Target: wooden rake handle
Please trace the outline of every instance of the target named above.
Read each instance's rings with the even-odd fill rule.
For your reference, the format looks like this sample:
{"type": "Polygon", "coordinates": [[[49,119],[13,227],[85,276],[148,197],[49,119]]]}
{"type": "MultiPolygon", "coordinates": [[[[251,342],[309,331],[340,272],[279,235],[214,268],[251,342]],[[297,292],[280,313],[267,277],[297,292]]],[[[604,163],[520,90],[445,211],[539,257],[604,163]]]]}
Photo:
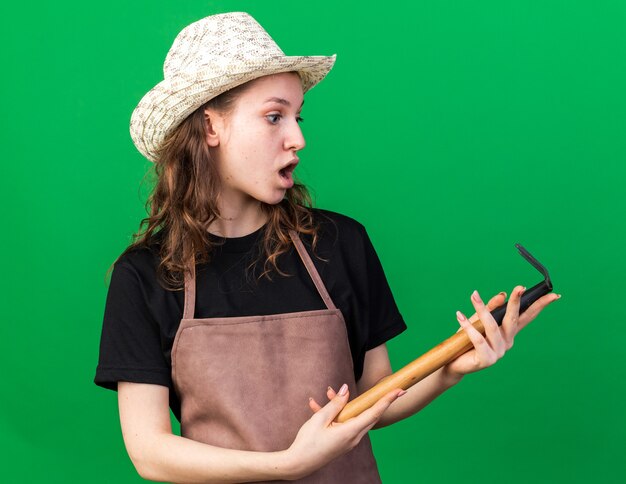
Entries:
{"type": "MultiPolygon", "coordinates": [[[[382,380],[367,391],[348,403],[336,417],[336,422],[343,422],[358,415],[372,406],[385,395],[392,390],[399,388],[406,390],[457,357],[471,349],[473,345],[465,331],[459,331],[415,360],[391,375],[382,380]]],[[[471,323],[482,335],[486,334],[483,324],[479,319],[471,323]]]]}

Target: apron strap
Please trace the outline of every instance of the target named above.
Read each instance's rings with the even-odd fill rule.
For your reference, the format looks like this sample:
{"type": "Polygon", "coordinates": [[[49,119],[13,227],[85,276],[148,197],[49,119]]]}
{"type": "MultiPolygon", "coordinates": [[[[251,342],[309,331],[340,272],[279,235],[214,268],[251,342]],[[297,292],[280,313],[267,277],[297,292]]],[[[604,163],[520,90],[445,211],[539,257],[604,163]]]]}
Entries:
{"type": "Polygon", "coordinates": [[[184,276],[185,283],[184,284],[184,306],[183,319],[193,319],[195,310],[196,288],[195,256],[192,261],[191,272],[185,271],[184,276]]]}
{"type": "Polygon", "coordinates": [[[302,260],[319,293],[328,309],[335,310],[336,308],[314,264],[311,258],[305,248],[297,232],[290,230],[289,233],[302,260]]]}
{"type": "MultiPolygon", "coordinates": [[[[320,295],[328,309],[335,310],[336,308],[311,258],[305,248],[297,232],[290,230],[289,233],[300,257],[315,285],[320,295]]],[[[185,271],[184,278],[184,300],[183,319],[194,319],[196,292],[196,281],[195,260],[192,264],[191,271],[185,271]]]]}

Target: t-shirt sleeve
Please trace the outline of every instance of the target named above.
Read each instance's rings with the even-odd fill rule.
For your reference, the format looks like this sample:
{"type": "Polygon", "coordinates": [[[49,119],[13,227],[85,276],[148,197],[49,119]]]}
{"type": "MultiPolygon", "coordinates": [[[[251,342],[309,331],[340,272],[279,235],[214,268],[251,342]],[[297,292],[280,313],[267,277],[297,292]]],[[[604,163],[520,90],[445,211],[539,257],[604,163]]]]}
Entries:
{"type": "Polygon", "coordinates": [[[370,321],[368,335],[365,345],[365,351],[375,348],[403,332],[407,327],[395,301],[379,258],[366,231],[363,226],[363,243],[365,259],[366,275],[368,283],[369,315],[370,321]]]}
{"type": "Polygon", "coordinates": [[[100,345],[99,360],[94,381],[99,386],[115,390],[119,381],[157,384],[171,387],[171,376],[169,367],[162,352],[160,330],[147,301],[147,292],[136,270],[130,263],[121,259],[115,264],[108,291],[105,308],[100,345]]]}

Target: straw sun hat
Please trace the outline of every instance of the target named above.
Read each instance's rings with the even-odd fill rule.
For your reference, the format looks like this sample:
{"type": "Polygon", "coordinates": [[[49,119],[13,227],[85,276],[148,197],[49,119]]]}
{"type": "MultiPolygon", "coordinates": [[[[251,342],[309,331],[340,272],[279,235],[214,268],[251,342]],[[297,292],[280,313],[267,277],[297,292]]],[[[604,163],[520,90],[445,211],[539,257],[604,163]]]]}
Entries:
{"type": "Polygon", "coordinates": [[[167,135],[195,110],[211,99],[228,90],[246,82],[266,75],[294,71],[300,74],[304,93],[324,78],[335,62],[335,56],[286,56],[265,30],[247,13],[235,12],[209,16],[186,27],[178,34],[166,57],[164,65],[164,80],[160,82],[141,99],[131,116],[130,133],[133,141],[139,151],[151,161],[156,161],[157,152],[167,135]]]}

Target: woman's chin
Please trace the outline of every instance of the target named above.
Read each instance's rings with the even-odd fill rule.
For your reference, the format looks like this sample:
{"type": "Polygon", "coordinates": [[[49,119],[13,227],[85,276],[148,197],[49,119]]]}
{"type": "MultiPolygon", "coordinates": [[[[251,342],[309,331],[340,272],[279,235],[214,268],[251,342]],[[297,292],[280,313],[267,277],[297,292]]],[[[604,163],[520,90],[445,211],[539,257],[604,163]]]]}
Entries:
{"type": "Polygon", "coordinates": [[[276,205],[280,203],[285,197],[287,192],[287,190],[281,190],[273,194],[261,198],[258,200],[269,205],[276,205]]]}

